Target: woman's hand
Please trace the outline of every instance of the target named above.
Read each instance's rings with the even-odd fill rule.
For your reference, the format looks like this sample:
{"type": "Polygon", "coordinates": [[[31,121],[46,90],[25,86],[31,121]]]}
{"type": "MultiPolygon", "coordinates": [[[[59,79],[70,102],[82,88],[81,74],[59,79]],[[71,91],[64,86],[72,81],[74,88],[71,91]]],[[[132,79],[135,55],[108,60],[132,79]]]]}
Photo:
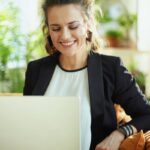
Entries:
{"type": "Polygon", "coordinates": [[[100,143],[97,145],[95,150],[118,150],[121,143],[124,139],[125,138],[123,134],[124,133],[119,132],[121,131],[116,130],[114,131],[100,143]]]}

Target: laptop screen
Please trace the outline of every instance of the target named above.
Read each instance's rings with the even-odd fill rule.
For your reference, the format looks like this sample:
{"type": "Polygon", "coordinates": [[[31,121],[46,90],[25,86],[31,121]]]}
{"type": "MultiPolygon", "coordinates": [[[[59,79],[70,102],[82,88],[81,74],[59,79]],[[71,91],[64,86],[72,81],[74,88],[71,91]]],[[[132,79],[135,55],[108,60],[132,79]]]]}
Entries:
{"type": "Polygon", "coordinates": [[[75,97],[53,97],[37,96],[39,97],[32,96],[28,96],[24,97],[20,96],[16,97],[14,96],[12,97],[0,97],[0,149],[3,150],[59,150],[57,149],[66,150],[80,150],[80,103],[79,98],[75,97]]]}

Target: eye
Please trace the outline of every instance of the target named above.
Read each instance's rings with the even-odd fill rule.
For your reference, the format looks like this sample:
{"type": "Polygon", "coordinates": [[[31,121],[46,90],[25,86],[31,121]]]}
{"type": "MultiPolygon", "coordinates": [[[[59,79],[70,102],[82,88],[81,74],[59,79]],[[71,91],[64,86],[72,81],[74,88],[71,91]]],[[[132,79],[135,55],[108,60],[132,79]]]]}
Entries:
{"type": "Polygon", "coordinates": [[[57,32],[61,30],[61,28],[59,27],[55,28],[51,28],[52,31],[57,32]]]}
{"type": "Polygon", "coordinates": [[[69,29],[74,30],[78,28],[80,26],[78,25],[71,25],[70,24],[69,29]]]}

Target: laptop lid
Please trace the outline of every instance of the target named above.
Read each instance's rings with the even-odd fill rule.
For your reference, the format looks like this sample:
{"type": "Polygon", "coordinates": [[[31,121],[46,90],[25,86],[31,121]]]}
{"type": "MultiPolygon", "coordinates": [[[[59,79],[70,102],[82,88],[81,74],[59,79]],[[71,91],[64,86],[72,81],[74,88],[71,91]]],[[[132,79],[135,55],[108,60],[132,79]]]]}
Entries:
{"type": "Polygon", "coordinates": [[[54,97],[36,96],[38,97],[32,96],[28,96],[24,97],[20,96],[16,97],[15,96],[11,97],[0,97],[0,150],[61,150],[80,150],[80,103],[79,98],[75,97],[54,97]]]}

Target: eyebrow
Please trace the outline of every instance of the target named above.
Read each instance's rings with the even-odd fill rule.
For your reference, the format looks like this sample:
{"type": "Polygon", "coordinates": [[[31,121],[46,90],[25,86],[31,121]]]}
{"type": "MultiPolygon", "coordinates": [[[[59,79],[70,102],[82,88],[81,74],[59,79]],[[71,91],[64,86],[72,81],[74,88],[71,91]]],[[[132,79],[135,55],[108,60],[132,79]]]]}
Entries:
{"type": "MultiPolygon", "coordinates": [[[[75,23],[79,23],[79,21],[71,21],[73,22],[69,22],[68,25],[70,25],[75,23]]],[[[59,26],[59,24],[50,24],[50,26],[59,26]]]]}

